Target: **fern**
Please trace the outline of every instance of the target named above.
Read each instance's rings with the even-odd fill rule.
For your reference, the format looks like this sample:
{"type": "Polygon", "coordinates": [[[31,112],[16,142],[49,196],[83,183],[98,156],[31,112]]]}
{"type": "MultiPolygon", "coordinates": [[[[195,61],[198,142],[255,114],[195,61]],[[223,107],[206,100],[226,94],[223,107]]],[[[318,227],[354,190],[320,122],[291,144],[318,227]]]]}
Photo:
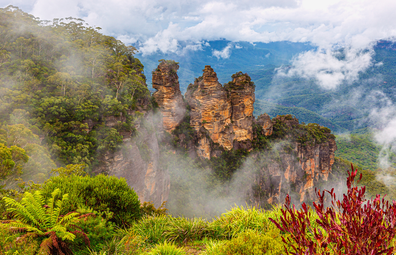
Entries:
{"type": "MultiPolygon", "coordinates": [[[[70,250],[64,241],[74,241],[76,234],[84,235],[83,236],[86,241],[87,237],[86,234],[81,231],[71,231],[67,228],[75,226],[73,225],[79,218],[79,213],[75,212],[70,212],[63,216],[60,215],[64,202],[68,200],[68,194],[63,195],[61,200],[57,199],[60,193],[60,189],[55,189],[52,193],[46,204],[44,199],[39,190],[32,194],[26,191],[20,203],[13,199],[5,197],[3,198],[7,206],[7,210],[14,214],[16,220],[7,222],[11,230],[22,230],[29,234],[34,234],[40,237],[47,237],[42,242],[40,246],[39,254],[42,252],[49,254],[53,254],[53,252],[61,254],[70,254],[70,250]]],[[[89,239],[85,242],[87,242],[89,247],[89,239]]]]}

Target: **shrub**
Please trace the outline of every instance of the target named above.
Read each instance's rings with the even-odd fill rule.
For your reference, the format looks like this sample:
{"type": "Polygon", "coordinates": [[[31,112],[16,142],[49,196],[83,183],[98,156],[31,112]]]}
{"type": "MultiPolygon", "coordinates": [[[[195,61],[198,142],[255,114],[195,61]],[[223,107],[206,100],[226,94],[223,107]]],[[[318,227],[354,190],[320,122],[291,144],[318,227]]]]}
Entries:
{"type": "Polygon", "coordinates": [[[156,217],[152,216],[146,216],[144,217],[139,221],[135,223],[131,226],[130,231],[145,238],[147,243],[152,244],[157,244],[157,243],[165,241],[165,238],[163,237],[163,233],[170,220],[170,217],[165,215],[161,215],[156,217]]]}
{"type": "MultiPolygon", "coordinates": [[[[106,243],[111,241],[115,233],[115,223],[108,221],[104,218],[99,215],[94,215],[98,213],[91,210],[81,210],[81,209],[77,211],[86,215],[91,215],[88,217],[84,217],[80,219],[75,225],[79,227],[82,231],[86,233],[90,241],[91,250],[96,251],[102,250],[103,247],[106,243]]],[[[88,254],[88,250],[85,244],[83,239],[77,237],[71,246],[72,251],[76,254],[78,251],[78,254],[88,254]]]]}
{"type": "Polygon", "coordinates": [[[148,255],[184,255],[187,253],[181,248],[179,248],[173,244],[165,242],[161,244],[159,244],[148,253],[148,255]]]}
{"type": "Polygon", "coordinates": [[[24,238],[22,241],[20,237],[26,234],[13,230],[11,230],[7,224],[0,223],[0,255],[17,254],[34,255],[39,248],[39,243],[37,239],[31,236],[24,238]]]}
{"type": "MultiPolygon", "coordinates": [[[[352,172],[348,171],[347,184],[347,193],[343,195],[343,201],[337,200],[333,189],[330,191],[317,192],[318,203],[313,203],[315,212],[318,218],[316,221],[319,227],[314,227],[311,223],[310,218],[312,213],[303,202],[302,209],[296,210],[294,205],[290,207],[290,198],[287,194],[285,201],[285,209],[281,209],[282,214],[279,220],[270,219],[281,231],[290,233],[292,235],[287,238],[282,237],[285,247],[288,246],[295,250],[289,254],[392,254],[394,250],[392,246],[392,240],[396,234],[396,204],[395,200],[392,205],[378,194],[375,198],[369,200],[365,199],[365,187],[358,187],[355,183],[355,179],[357,172],[351,164],[352,172]],[[326,192],[331,195],[331,206],[327,208],[324,205],[326,192]]],[[[361,174],[358,182],[361,180],[362,176],[361,174]]]]}
{"type": "Polygon", "coordinates": [[[261,234],[256,231],[252,230],[247,230],[239,235],[238,237],[228,240],[216,243],[213,243],[208,247],[207,252],[208,255],[226,255],[230,254],[237,255],[250,255],[273,254],[282,254],[282,240],[281,242],[279,231],[275,232],[270,232],[265,234],[261,234]]]}
{"type": "Polygon", "coordinates": [[[119,226],[127,226],[132,224],[137,219],[141,218],[140,207],[140,203],[137,194],[131,189],[123,178],[119,179],[116,177],[106,176],[101,174],[94,177],[73,175],[67,176],[58,176],[50,178],[42,187],[42,194],[46,197],[50,195],[52,191],[58,188],[61,190],[62,194],[69,193],[69,199],[65,204],[62,212],[73,211],[77,210],[79,206],[89,207],[96,211],[103,216],[107,213],[109,216],[110,221],[114,222],[119,226]]]}
{"type": "Polygon", "coordinates": [[[262,211],[254,207],[249,208],[239,207],[236,206],[229,211],[223,214],[212,223],[213,226],[218,226],[223,232],[224,238],[230,238],[238,236],[241,233],[249,229],[254,230],[261,231],[265,231],[273,229],[273,224],[268,221],[268,215],[273,213],[270,211],[262,211]]]}
{"type": "Polygon", "coordinates": [[[168,241],[181,242],[187,243],[192,240],[201,240],[207,237],[212,237],[214,233],[213,229],[212,229],[209,224],[206,220],[199,218],[195,218],[191,219],[179,217],[177,218],[170,218],[169,223],[165,229],[163,235],[168,241]]]}

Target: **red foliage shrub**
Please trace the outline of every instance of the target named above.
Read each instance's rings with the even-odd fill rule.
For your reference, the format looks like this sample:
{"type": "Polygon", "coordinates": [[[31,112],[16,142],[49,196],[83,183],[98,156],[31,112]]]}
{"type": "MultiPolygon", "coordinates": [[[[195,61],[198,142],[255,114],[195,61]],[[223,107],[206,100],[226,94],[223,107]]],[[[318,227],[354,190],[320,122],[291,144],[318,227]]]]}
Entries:
{"type": "Polygon", "coordinates": [[[355,179],[357,172],[351,164],[352,172],[348,171],[347,184],[347,193],[343,195],[342,201],[336,200],[336,196],[333,189],[330,191],[326,190],[317,192],[318,203],[313,202],[314,210],[309,210],[304,202],[301,210],[296,210],[295,206],[290,207],[290,198],[288,194],[285,200],[285,209],[281,209],[282,215],[278,221],[270,219],[281,231],[290,233],[290,237],[286,238],[282,237],[287,254],[392,254],[395,249],[390,243],[396,234],[396,202],[390,203],[378,195],[374,198],[369,200],[365,198],[365,187],[357,187],[356,185],[362,178],[361,173],[359,179],[355,184],[355,179]],[[316,213],[318,218],[316,222],[320,227],[315,229],[311,224],[310,219],[312,213],[316,213]],[[331,207],[325,207],[324,202],[326,193],[330,194],[331,198],[331,207]],[[285,247],[288,246],[294,251],[290,253],[285,247]]]}

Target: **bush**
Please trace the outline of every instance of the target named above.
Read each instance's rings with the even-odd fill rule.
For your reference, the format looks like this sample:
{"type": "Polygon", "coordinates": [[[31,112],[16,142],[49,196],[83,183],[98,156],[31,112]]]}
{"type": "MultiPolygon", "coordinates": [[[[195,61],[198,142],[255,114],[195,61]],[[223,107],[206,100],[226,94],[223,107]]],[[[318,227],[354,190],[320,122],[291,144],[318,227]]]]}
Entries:
{"type": "Polygon", "coordinates": [[[81,206],[89,207],[96,211],[103,216],[108,215],[107,217],[118,226],[128,226],[141,217],[140,206],[140,202],[136,193],[131,189],[123,178],[119,179],[116,177],[101,175],[93,177],[73,175],[67,176],[59,176],[50,178],[42,187],[42,193],[45,197],[49,197],[52,191],[59,188],[63,194],[69,193],[69,200],[64,205],[62,213],[66,213],[70,211],[75,211],[81,206]]]}
{"type": "MultiPolygon", "coordinates": [[[[90,241],[91,250],[95,251],[99,251],[103,249],[103,247],[106,243],[111,241],[115,233],[115,224],[112,222],[110,222],[100,216],[98,216],[93,213],[91,216],[85,217],[80,219],[76,224],[82,231],[86,233],[90,241]]],[[[74,254],[87,254],[90,253],[82,238],[77,237],[75,241],[72,243],[71,248],[74,254]]],[[[83,212],[79,211],[82,213],[90,213],[88,212],[83,212]]]]}
{"type": "Polygon", "coordinates": [[[304,202],[301,210],[296,210],[294,205],[290,207],[290,198],[288,194],[285,200],[285,209],[281,209],[282,213],[279,221],[270,219],[281,231],[290,233],[292,235],[287,238],[282,238],[286,247],[292,247],[294,251],[290,254],[392,254],[394,250],[392,240],[396,234],[396,203],[391,204],[379,195],[374,198],[369,200],[365,199],[365,187],[360,187],[356,186],[362,177],[355,184],[355,179],[357,172],[351,164],[352,172],[348,171],[347,184],[347,193],[343,195],[343,201],[337,200],[333,189],[330,191],[317,192],[318,203],[313,203],[314,211],[308,209],[304,202]],[[326,192],[331,196],[331,207],[325,207],[324,205],[326,192]],[[310,219],[313,211],[319,219],[316,220],[317,226],[313,226],[310,219]]]}
{"type": "Polygon", "coordinates": [[[226,255],[230,254],[237,255],[250,255],[273,254],[282,254],[282,241],[280,237],[279,231],[275,232],[265,233],[267,234],[261,234],[256,231],[252,230],[247,230],[239,235],[239,236],[230,240],[220,242],[216,243],[213,243],[208,247],[207,252],[208,255],[226,255]]]}
{"type": "Polygon", "coordinates": [[[9,227],[5,224],[0,223],[0,255],[7,254],[17,254],[34,255],[37,251],[39,247],[39,241],[31,235],[23,239],[20,237],[27,234],[16,231],[11,231],[9,227]]]}
{"type": "Polygon", "coordinates": [[[159,244],[148,253],[150,255],[184,255],[187,253],[181,248],[179,248],[173,244],[172,244],[165,242],[166,243],[159,244]]]}

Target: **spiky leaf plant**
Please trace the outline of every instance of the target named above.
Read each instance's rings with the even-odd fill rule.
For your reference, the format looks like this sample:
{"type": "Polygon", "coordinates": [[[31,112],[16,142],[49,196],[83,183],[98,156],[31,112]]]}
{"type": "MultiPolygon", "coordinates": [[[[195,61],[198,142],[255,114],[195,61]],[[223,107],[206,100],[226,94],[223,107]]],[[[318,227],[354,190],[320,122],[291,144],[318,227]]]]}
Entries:
{"type": "Polygon", "coordinates": [[[60,193],[60,189],[55,189],[46,204],[39,190],[33,194],[26,191],[20,202],[10,198],[6,197],[3,198],[7,206],[7,211],[11,212],[14,216],[14,220],[5,222],[10,226],[11,231],[27,232],[19,239],[20,241],[29,236],[34,236],[40,238],[42,240],[38,254],[57,254],[61,255],[66,254],[73,254],[67,244],[67,241],[73,241],[77,234],[82,235],[87,245],[89,246],[89,240],[86,234],[73,224],[80,218],[86,215],[79,216],[79,213],[75,212],[70,212],[65,215],[60,215],[62,205],[68,198],[68,194],[63,195],[61,201],[58,197],[60,193]]]}

